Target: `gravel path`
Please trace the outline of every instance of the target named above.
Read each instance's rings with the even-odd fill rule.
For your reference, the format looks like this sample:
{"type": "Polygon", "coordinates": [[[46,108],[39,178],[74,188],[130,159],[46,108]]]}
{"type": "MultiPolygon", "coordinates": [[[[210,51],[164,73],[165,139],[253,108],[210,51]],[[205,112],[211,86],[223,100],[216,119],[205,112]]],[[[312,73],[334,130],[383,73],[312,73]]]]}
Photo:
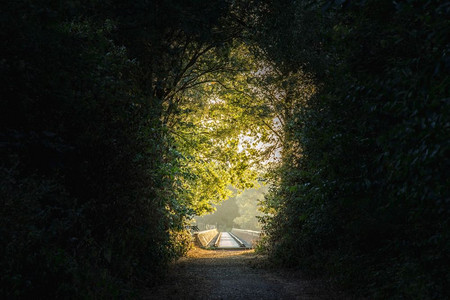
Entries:
{"type": "Polygon", "coordinates": [[[265,258],[255,254],[253,250],[206,250],[195,248],[189,252],[187,257],[181,259],[172,265],[164,284],[153,290],[148,291],[144,299],[249,299],[346,299],[339,294],[331,292],[331,288],[325,286],[322,282],[304,279],[298,274],[286,271],[277,271],[266,268],[265,258]]]}

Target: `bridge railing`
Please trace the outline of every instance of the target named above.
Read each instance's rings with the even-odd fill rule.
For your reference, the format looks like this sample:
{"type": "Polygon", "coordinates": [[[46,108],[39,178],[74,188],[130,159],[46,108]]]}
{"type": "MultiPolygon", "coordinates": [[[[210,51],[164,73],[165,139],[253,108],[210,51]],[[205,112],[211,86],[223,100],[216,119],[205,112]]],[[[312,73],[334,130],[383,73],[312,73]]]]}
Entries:
{"type": "Polygon", "coordinates": [[[252,247],[254,247],[261,237],[261,232],[259,231],[246,230],[242,229],[232,228],[231,234],[232,233],[239,238],[248,244],[252,247]]]}
{"type": "Polygon", "coordinates": [[[218,234],[219,233],[216,228],[213,229],[201,231],[194,233],[194,236],[197,242],[203,247],[207,247],[210,243],[218,234]]]}

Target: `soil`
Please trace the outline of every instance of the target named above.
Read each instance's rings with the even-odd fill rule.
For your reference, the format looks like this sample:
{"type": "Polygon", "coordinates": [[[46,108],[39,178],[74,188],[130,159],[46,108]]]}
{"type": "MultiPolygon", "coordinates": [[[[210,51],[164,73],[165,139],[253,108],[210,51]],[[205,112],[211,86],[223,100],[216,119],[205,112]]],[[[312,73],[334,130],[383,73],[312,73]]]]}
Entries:
{"type": "Polygon", "coordinates": [[[193,248],[186,257],[181,259],[172,265],[163,284],[147,292],[143,299],[348,299],[338,292],[334,291],[332,287],[324,281],[308,279],[303,276],[297,271],[296,272],[271,268],[264,256],[258,255],[252,250],[207,250],[199,248],[193,248]]]}

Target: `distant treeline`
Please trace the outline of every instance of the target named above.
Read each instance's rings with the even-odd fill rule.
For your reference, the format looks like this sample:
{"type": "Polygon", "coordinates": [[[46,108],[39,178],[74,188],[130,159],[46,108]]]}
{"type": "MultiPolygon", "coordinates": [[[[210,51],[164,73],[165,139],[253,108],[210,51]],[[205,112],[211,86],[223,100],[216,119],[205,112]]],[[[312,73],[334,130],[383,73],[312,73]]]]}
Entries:
{"type": "Polygon", "coordinates": [[[275,214],[265,219],[264,227],[268,235],[263,246],[275,260],[290,266],[295,265],[332,276],[371,299],[448,299],[450,295],[450,192],[450,73],[450,4],[446,1],[396,1],[384,0],[346,1],[269,1],[262,5],[258,28],[260,44],[286,78],[300,71],[310,74],[316,86],[315,94],[307,101],[300,101],[285,129],[288,138],[284,146],[283,163],[273,176],[278,185],[266,200],[266,209],[275,214]]]}
{"type": "Polygon", "coordinates": [[[207,225],[215,225],[219,231],[230,231],[234,228],[238,228],[257,231],[261,230],[260,224],[257,218],[263,214],[258,209],[258,202],[264,199],[264,195],[267,191],[267,186],[259,186],[258,188],[248,189],[242,193],[229,198],[222,203],[217,207],[215,212],[207,215],[195,218],[195,222],[201,230],[205,230],[207,225]]]}

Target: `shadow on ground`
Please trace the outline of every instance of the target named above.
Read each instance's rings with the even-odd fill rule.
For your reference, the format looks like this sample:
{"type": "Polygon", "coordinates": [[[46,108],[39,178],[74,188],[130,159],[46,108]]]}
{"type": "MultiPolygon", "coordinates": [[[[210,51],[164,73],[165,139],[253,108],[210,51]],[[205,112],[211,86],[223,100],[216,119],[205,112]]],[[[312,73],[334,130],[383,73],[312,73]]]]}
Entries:
{"type": "Polygon", "coordinates": [[[267,267],[267,261],[265,257],[257,254],[252,250],[207,250],[195,248],[189,252],[187,257],[181,259],[171,266],[166,279],[162,285],[146,292],[144,299],[347,299],[339,293],[334,292],[330,285],[318,280],[305,279],[297,272],[292,272],[285,270],[275,270],[267,267]]]}

